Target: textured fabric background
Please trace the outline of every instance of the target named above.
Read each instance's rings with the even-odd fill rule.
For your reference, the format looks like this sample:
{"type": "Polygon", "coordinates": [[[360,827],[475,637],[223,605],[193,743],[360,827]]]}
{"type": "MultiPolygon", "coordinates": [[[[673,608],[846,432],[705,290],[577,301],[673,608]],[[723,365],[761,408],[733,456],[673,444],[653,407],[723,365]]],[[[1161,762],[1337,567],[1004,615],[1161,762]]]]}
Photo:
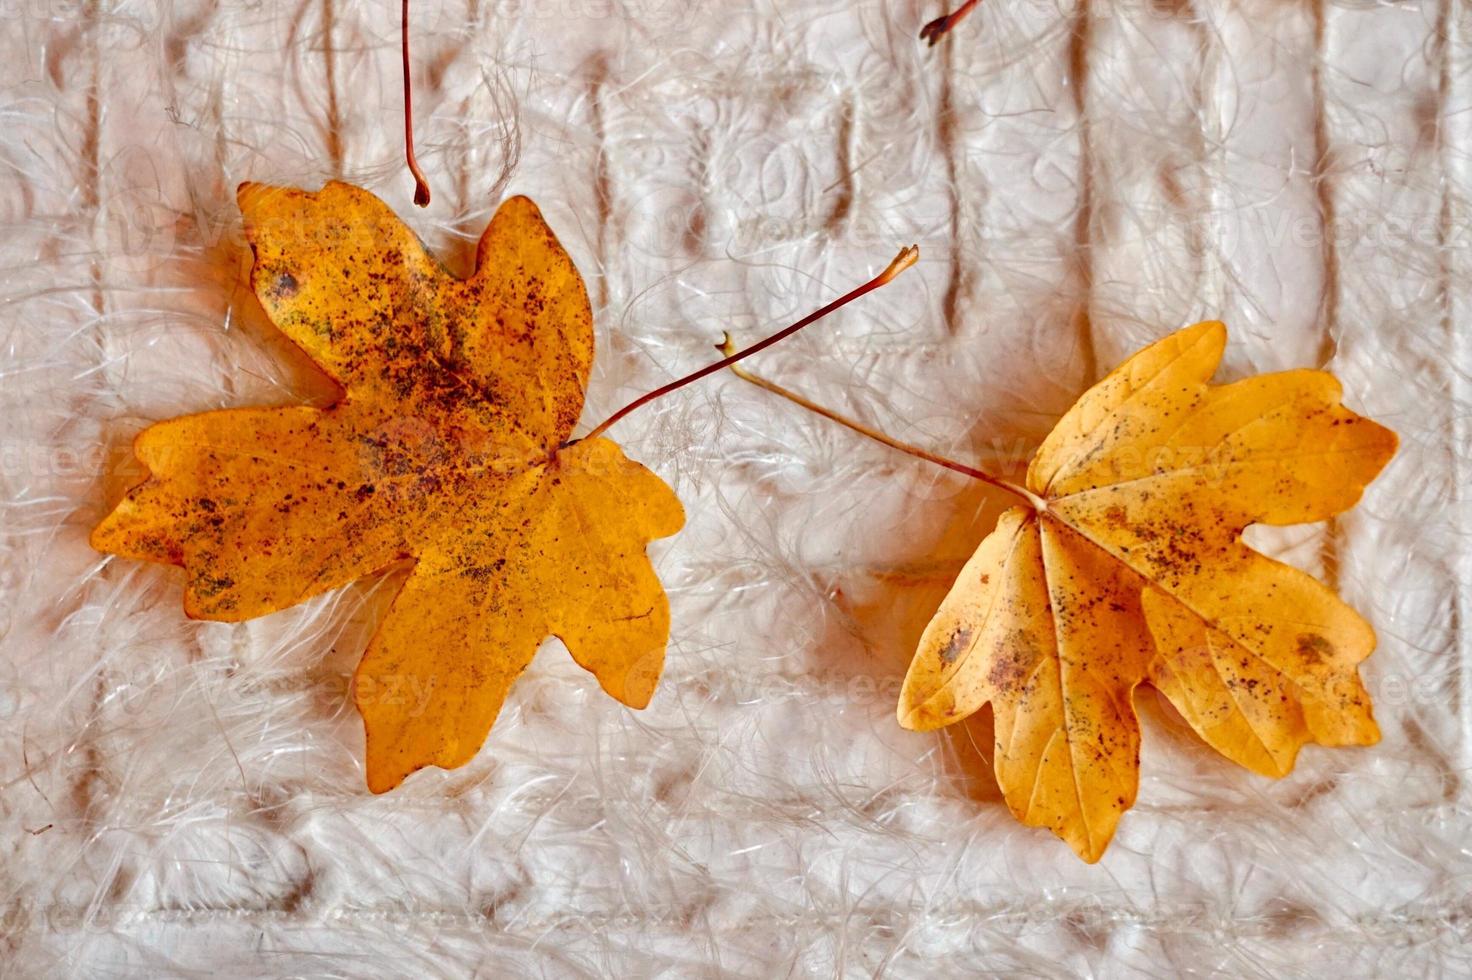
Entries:
{"type": "Polygon", "coordinates": [[[939,8],[911,2],[651,0],[426,0],[417,4],[417,109],[435,205],[417,212],[401,162],[397,5],[386,0],[0,0],[0,860],[0,974],[7,976],[953,976],[985,970],[1033,976],[1430,976],[1472,971],[1472,657],[1468,637],[1472,208],[1472,7],[1464,0],[990,0],[935,51],[914,37],[939,8]],[[664,684],[647,712],[624,710],[550,642],[518,685],[479,758],[459,772],[426,771],[386,798],[366,794],[347,678],[396,579],[365,582],[262,620],[233,626],[184,620],[178,571],[100,558],[85,533],[138,475],[128,444],[143,425],[189,410],[327,400],[331,390],[266,322],[248,293],[234,186],[244,179],[315,186],[335,175],[375,189],[459,269],[501,196],[532,194],[588,279],[601,344],[585,422],[709,358],[723,328],[750,341],[866,278],[913,240],[924,259],[899,281],[752,365],[900,437],[997,468],[1016,467],[1082,388],[1134,348],[1194,319],[1223,318],[1233,330],[1224,375],[1320,364],[1344,380],[1350,405],[1400,430],[1404,448],[1359,507],[1333,524],[1253,537],[1333,583],[1377,625],[1382,646],[1364,668],[1385,739],[1369,750],[1306,749],[1294,774],[1275,783],[1220,762],[1151,691],[1140,694],[1146,736],[1140,802],[1097,867],[1007,815],[987,768],[988,721],[922,736],[894,724],[894,694],[922,625],[1001,503],[958,478],[864,441],[726,376],[712,379],[622,423],[613,435],[680,492],[690,524],[653,550],[675,620],[664,684]]]}

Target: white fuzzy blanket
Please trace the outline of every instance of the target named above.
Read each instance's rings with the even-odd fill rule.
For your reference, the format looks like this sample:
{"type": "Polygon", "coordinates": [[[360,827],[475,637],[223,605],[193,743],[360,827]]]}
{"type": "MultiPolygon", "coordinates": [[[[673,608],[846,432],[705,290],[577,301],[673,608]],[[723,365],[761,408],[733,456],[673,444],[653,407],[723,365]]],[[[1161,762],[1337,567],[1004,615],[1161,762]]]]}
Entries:
{"type": "Polygon", "coordinates": [[[398,5],[385,0],[0,0],[0,462],[0,974],[7,976],[955,976],[993,970],[1030,976],[1415,976],[1472,971],[1468,485],[1472,306],[1472,9],[1465,0],[989,0],[935,51],[914,37],[935,6],[910,2],[655,0],[421,0],[415,5],[421,154],[438,196],[427,213],[413,209],[399,148],[398,5]],[[716,377],[622,423],[614,435],[681,494],[690,524],[653,550],[675,618],[664,685],[645,713],[621,708],[550,642],[518,685],[476,762],[452,774],[430,769],[381,799],[365,793],[348,677],[392,583],[371,581],[240,626],[186,622],[178,571],[99,557],[85,533],[138,475],[128,444],[145,423],[210,407],[325,400],[331,393],[249,297],[233,189],[243,179],[314,186],[335,175],[374,189],[460,267],[502,195],[533,195],[589,280],[601,346],[585,420],[709,359],[724,328],[749,341],[866,278],[913,240],[925,257],[898,282],[752,365],[895,435],[989,466],[1016,466],[1087,383],[1144,341],[1208,316],[1231,325],[1227,374],[1323,364],[1343,379],[1350,405],[1399,430],[1404,448],[1358,508],[1333,524],[1256,537],[1337,586],[1378,628],[1382,646],[1364,668],[1385,739],[1373,749],[1305,750],[1294,774],[1274,783],[1219,761],[1148,691],[1141,799],[1097,867],[1007,815],[988,772],[985,722],[935,736],[899,730],[893,697],[921,626],[999,508],[967,482],[867,442],[729,377],[716,377]]]}

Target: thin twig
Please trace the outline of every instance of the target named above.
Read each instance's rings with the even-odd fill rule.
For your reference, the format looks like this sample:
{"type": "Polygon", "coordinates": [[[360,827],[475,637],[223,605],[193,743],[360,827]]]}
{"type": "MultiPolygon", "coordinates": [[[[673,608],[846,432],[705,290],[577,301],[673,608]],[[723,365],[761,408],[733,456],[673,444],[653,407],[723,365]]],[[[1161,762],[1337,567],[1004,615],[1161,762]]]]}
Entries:
{"type": "Polygon", "coordinates": [[[919,35],[922,40],[927,40],[930,46],[934,46],[967,15],[977,6],[980,0],[967,0],[964,4],[953,12],[935,19],[923,26],[919,35]]]}
{"type": "Polygon", "coordinates": [[[402,0],[402,54],[405,145],[407,165],[416,182],[414,203],[421,208],[429,206],[431,196],[429,185],[416,160],[414,147],[411,78],[410,40],[409,29],[409,0],[402,0]]]}
{"type": "Polygon", "coordinates": [[[919,256],[918,246],[912,245],[902,250],[881,274],[793,324],[740,352],[730,354],[722,360],[654,390],[629,403],[592,429],[584,438],[591,439],[600,435],[618,421],[636,409],[677,389],[708,376],[775,344],[869,292],[888,283],[915,263],[919,256]]]}
{"type": "MultiPolygon", "coordinates": [[[[1025,499],[1037,510],[1047,510],[1046,501],[1024,488],[975,468],[909,443],[901,441],[816,403],[805,397],[733,364],[731,369],[738,377],[862,435],[898,451],[927,461],[988,484],[1025,499]]],[[[734,346],[727,333],[718,349],[729,355],[734,346]]]]}

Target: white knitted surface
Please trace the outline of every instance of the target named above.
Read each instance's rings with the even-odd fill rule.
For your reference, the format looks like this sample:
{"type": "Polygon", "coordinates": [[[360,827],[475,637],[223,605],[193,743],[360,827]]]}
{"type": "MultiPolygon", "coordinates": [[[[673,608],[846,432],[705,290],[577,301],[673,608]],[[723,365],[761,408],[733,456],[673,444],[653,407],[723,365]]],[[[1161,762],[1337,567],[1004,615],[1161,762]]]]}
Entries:
{"type": "Polygon", "coordinates": [[[1472,7],[1464,0],[989,0],[934,51],[915,38],[932,3],[822,0],[420,0],[415,4],[418,131],[436,202],[418,212],[401,162],[397,3],[380,0],[0,0],[0,975],[17,977],[780,976],[1432,976],[1472,970],[1472,654],[1467,643],[1472,341],[1472,7]],[[476,761],[456,772],[424,771],[382,798],[363,789],[361,728],[346,683],[395,579],[369,581],[239,626],[186,621],[177,570],[101,558],[86,533],[138,474],[129,441],[147,423],[194,410],[329,399],[330,388],[267,323],[248,291],[234,186],[246,179],[314,187],[334,176],[374,189],[459,269],[504,194],[534,197],[588,279],[600,347],[584,425],[636,394],[708,361],[723,328],[748,342],[858,284],[913,240],[924,252],[918,269],[751,365],[892,434],[993,468],[1017,467],[1070,401],[1127,352],[1187,322],[1220,317],[1232,328],[1224,374],[1324,365],[1343,379],[1349,404],[1400,431],[1402,451],[1356,509],[1330,525],[1253,536],[1333,584],[1378,627],[1381,645],[1364,670],[1385,738],[1372,749],[1306,749],[1293,775],[1274,783],[1219,760],[1148,690],[1140,800],[1096,867],[1006,813],[988,770],[985,719],[931,736],[897,728],[894,695],[921,627],[1001,503],[964,480],[868,442],[726,375],[689,388],[620,424],[613,434],[686,502],[688,527],[652,549],[675,620],[664,681],[647,711],[625,710],[550,641],[517,687],[476,761]]]}

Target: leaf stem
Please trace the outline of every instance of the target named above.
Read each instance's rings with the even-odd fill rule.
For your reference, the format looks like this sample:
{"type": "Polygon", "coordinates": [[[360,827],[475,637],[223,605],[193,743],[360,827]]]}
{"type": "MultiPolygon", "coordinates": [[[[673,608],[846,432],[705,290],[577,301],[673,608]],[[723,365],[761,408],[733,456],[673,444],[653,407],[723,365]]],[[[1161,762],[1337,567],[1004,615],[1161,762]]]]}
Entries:
{"type": "Polygon", "coordinates": [[[415,180],[414,203],[421,208],[429,206],[431,198],[431,192],[427,181],[416,160],[414,147],[412,101],[409,19],[409,0],[402,0],[402,53],[405,148],[407,165],[415,180]]]}
{"type": "Polygon", "coordinates": [[[708,376],[773,345],[862,296],[888,283],[915,263],[919,256],[918,246],[912,245],[901,250],[885,270],[872,279],[791,325],[739,352],[729,352],[728,356],[693,373],[662,386],[636,399],[614,413],[587,434],[583,439],[591,439],[600,435],[628,414],[648,403],[684,386],[708,376]]]}
{"type": "Polygon", "coordinates": [[[944,15],[924,25],[921,30],[919,36],[923,40],[927,40],[930,46],[934,46],[978,5],[981,0],[968,0],[953,12],[944,15]]]}
{"type": "MultiPolygon", "coordinates": [[[[816,403],[799,394],[732,364],[731,369],[738,377],[866,437],[898,451],[932,463],[988,484],[1022,498],[1039,511],[1047,510],[1047,502],[1023,487],[993,476],[983,471],[909,443],[901,441],[816,403]]],[[[717,348],[728,355],[734,347],[730,337],[728,333],[717,348]]]]}

